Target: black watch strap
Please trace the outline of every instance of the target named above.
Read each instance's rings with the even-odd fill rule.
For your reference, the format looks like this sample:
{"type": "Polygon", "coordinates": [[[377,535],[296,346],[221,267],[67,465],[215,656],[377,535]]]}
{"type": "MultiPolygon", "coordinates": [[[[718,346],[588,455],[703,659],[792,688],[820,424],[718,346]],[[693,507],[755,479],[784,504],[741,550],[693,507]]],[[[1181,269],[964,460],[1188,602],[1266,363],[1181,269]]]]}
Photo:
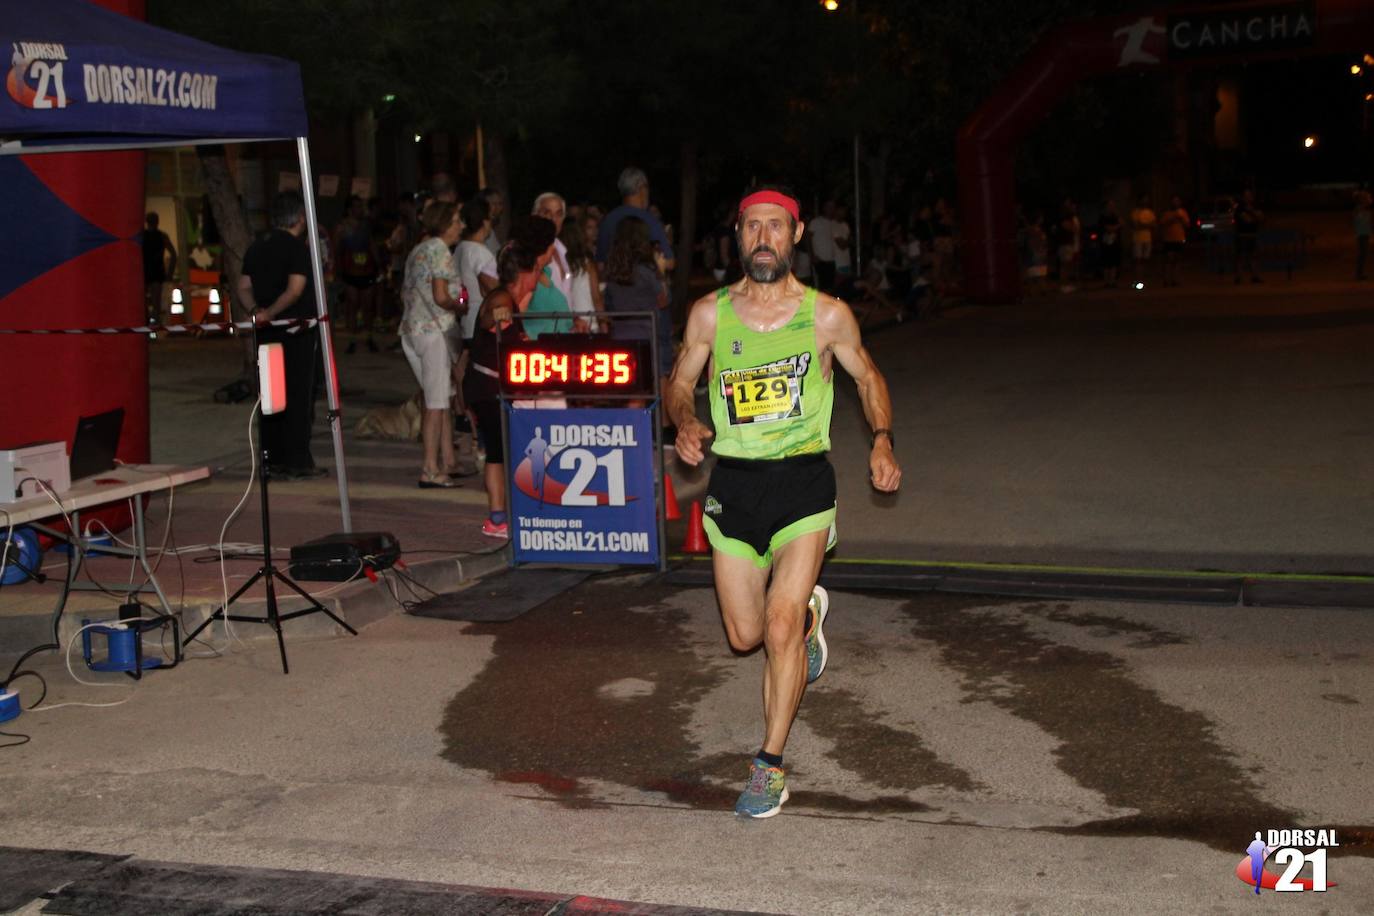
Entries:
{"type": "Polygon", "coordinates": [[[879,435],[886,435],[890,446],[895,449],[895,438],[891,429],[885,428],[872,430],[871,446],[876,444],[876,440],[879,435]]]}

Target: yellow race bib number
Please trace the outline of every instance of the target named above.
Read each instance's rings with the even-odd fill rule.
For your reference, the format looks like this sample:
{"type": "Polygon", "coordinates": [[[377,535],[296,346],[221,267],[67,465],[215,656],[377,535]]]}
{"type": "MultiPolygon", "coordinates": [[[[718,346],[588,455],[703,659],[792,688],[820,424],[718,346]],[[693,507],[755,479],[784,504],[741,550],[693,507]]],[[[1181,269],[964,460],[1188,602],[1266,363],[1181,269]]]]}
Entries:
{"type": "Polygon", "coordinates": [[[794,364],[779,364],[770,366],[736,370],[721,371],[722,394],[726,404],[731,425],[778,420],[801,416],[801,384],[794,364]]]}

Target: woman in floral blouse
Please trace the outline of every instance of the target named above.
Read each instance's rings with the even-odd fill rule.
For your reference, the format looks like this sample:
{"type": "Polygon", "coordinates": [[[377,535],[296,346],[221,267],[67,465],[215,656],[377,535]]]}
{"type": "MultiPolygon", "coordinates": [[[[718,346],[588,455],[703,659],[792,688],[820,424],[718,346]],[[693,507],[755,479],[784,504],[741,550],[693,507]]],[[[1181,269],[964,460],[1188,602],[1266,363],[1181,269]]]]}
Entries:
{"type": "Polygon", "coordinates": [[[454,465],[452,421],[450,402],[452,393],[451,368],[454,356],[450,342],[455,321],[467,309],[459,300],[459,278],[450,252],[463,227],[455,203],[434,201],[425,208],[421,221],[428,235],[412,251],[406,261],[402,291],[404,311],[400,328],[402,349],[423,390],[425,408],[422,423],[423,461],[419,488],[450,488],[458,485],[449,474],[454,465]]]}

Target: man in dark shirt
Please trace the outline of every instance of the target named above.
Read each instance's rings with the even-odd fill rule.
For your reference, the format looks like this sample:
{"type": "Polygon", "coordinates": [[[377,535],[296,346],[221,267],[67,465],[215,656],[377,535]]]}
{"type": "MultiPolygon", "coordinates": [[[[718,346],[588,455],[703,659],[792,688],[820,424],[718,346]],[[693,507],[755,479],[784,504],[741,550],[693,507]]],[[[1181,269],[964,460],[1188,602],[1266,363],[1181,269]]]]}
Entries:
{"type": "Polygon", "coordinates": [[[664,258],[664,270],[670,272],[675,266],[675,256],[671,242],[661,221],[649,208],[650,199],[648,178],[642,170],[632,166],[623,170],[618,180],[618,190],[622,197],[622,204],[609,212],[600,224],[596,248],[596,260],[602,264],[606,262],[618,223],[627,216],[634,216],[644,221],[649,228],[650,239],[664,258]]]}
{"type": "MultiPolygon", "coordinates": [[[[245,255],[238,290],[241,300],[258,323],[285,318],[310,318],[315,316],[310,252],[303,238],[306,224],[303,198],[295,191],[278,193],[272,202],[272,231],[254,242],[245,255]]],[[[282,412],[262,417],[262,447],[266,450],[271,473],[290,480],[323,476],[327,471],[315,465],[310,449],[310,436],[313,423],[315,367],[318,331],[312,328],[283,328],[261,327],[256,331],[259,343],[282,343],[285,366],[286,404],[282,412]]]]}
{"type": "Polygon", "coordinates": [[[151,212],[146,215],[146,226],[141,238],[145,295],[146,316],[151,321],[160,318],[163,286],[169,276],[174,273],[177,260],[177,253],[168,236],[159,229],[159,217],[157,213],[151,212]],[[165,255],[170,255],[170,263],[166,260],[165,255]]]}

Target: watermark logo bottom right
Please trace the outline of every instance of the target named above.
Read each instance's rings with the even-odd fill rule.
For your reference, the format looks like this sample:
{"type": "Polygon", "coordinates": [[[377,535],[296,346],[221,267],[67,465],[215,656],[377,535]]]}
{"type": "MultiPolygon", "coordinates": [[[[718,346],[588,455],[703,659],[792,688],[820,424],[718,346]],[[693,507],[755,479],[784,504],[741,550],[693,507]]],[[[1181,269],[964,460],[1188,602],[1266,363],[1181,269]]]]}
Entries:
{"type": "Polygon", "coordinates": [[[1337,884],[1328,880],[1327,863],[1327,849],[1340,846],[1334,829],[1270,829],[1266,831],[1256,831],[1253,839],[1245,851],[1246,855],[1237,865],[1235,871],[1237,878],[1254,889],[1256,895],[1263,889],[1281,892],[1324,891],[1337,884]],[[1272,856],[1276,865],[1284,867],[1280,874],[1266,869],[1264,863],[1272,856]],[[1305,865],[1311,865],[1311,877],[1300,877],[1305,865]]]}

